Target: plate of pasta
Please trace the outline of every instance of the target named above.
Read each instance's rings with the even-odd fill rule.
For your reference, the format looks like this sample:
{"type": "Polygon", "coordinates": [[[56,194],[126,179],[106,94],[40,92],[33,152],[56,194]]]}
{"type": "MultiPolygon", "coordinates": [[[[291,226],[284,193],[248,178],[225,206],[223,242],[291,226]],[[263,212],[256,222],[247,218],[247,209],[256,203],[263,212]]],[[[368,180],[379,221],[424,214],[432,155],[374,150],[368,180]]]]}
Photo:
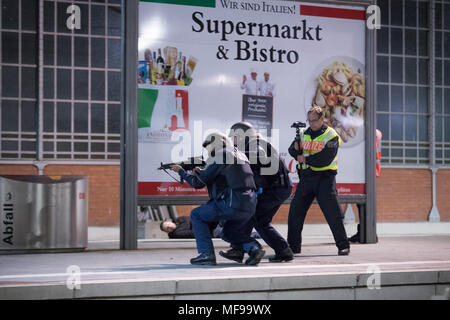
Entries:
{"type": "Polygon", "coordinates": [[[364,140],[364,122],[366,103],[365,88],[364,65],[356,59],[349,57],[333,57],[324,61],[317,66],[314,71],[305,92],[305,102],[304,106],[306,114],[310,107],[314,105],[318,105],[324,109],[324,123],[329,126],[335,129],[340,136],[343,142],[342,147],[350,147],[360,143],[364,140]]]}

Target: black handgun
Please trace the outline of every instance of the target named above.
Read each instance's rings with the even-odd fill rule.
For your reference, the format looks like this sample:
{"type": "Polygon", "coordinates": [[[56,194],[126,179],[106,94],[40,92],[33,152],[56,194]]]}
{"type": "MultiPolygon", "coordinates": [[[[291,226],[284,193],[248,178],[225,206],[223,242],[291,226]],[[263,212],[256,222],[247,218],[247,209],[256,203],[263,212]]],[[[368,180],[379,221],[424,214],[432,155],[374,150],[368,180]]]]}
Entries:
{"type": "Polygon", "coordinates": [[[306,127],[306,123],[304,123],[300,121],[295,121],[291,126],[291,128],[295,128],[296,130],[296,136],[295,140],[298,142],[300,142],[300,129],[306,127]]]}

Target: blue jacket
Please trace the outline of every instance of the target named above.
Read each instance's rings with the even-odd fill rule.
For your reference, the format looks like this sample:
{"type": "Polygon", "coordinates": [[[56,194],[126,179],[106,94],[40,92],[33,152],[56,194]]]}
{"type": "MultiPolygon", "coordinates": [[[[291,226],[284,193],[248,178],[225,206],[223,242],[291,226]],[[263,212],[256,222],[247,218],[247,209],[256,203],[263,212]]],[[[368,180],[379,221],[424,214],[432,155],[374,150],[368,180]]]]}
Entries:
{"type": "Polygon", "coordinates": [[[223,153],[208,159],[206,167],[200,170],[197,176],[188,173],[182,169],[179,171],[179,175],[193,187],[197,189],[207,187],[210,199],[218,201],[224,201],[229,208],[241,211],[254,212],[256,205],[256,188],[253,177],[253,174],[247,158],[235,148],[228,147],[223,149],[223,153]],[[217,161],[221,159],[225,161],[217,161]]]}

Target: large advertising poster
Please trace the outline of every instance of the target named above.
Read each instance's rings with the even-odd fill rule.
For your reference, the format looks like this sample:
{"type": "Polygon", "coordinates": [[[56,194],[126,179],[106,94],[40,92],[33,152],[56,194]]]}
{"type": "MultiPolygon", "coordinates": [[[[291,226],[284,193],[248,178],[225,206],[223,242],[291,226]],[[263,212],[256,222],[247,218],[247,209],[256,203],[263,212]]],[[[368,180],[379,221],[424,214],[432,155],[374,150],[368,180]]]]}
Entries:
{"type": "Polygon", "coordinates": [[[211,130],[216,129],[226,132],[234,122],[249,121],[279,150],[290,170],[293,182],[297,183],[296,162],[286,151],[296,135],[291,125],[296,121],[306,122],[306,111],[313,105],[324,107],[326,123],[336,129],[343,141],[338,154],[339,167],[337,181],[339,194],[365,194],[364,131],[365,99],[365,12],[363,7],[355,7],[284,1],[204,0],[141,0],[139,8],[139,67],[137,71],[138,91],[138,195],[193,195],[206,194],[206,190],[196,190],[187,185],[178,183],[163,171],[157,169],[161,163],[180,161],[189,157],[202,155],[202,141],[211,130]]]}

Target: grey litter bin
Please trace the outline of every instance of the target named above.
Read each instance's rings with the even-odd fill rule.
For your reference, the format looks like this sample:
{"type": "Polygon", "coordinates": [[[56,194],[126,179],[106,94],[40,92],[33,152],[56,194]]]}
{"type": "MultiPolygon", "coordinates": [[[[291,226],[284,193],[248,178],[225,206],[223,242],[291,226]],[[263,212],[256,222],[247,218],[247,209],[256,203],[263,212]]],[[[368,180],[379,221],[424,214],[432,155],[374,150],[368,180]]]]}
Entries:
{"type": "Polygon", "coordinates": [[[0,229],[0,254],[20,252],[26,252],[47,251],[52,252],[65,251],[80,251],[87,247],[88,203],[88,176],[47,176],[25,175],[0,175],[0,229]]]}

